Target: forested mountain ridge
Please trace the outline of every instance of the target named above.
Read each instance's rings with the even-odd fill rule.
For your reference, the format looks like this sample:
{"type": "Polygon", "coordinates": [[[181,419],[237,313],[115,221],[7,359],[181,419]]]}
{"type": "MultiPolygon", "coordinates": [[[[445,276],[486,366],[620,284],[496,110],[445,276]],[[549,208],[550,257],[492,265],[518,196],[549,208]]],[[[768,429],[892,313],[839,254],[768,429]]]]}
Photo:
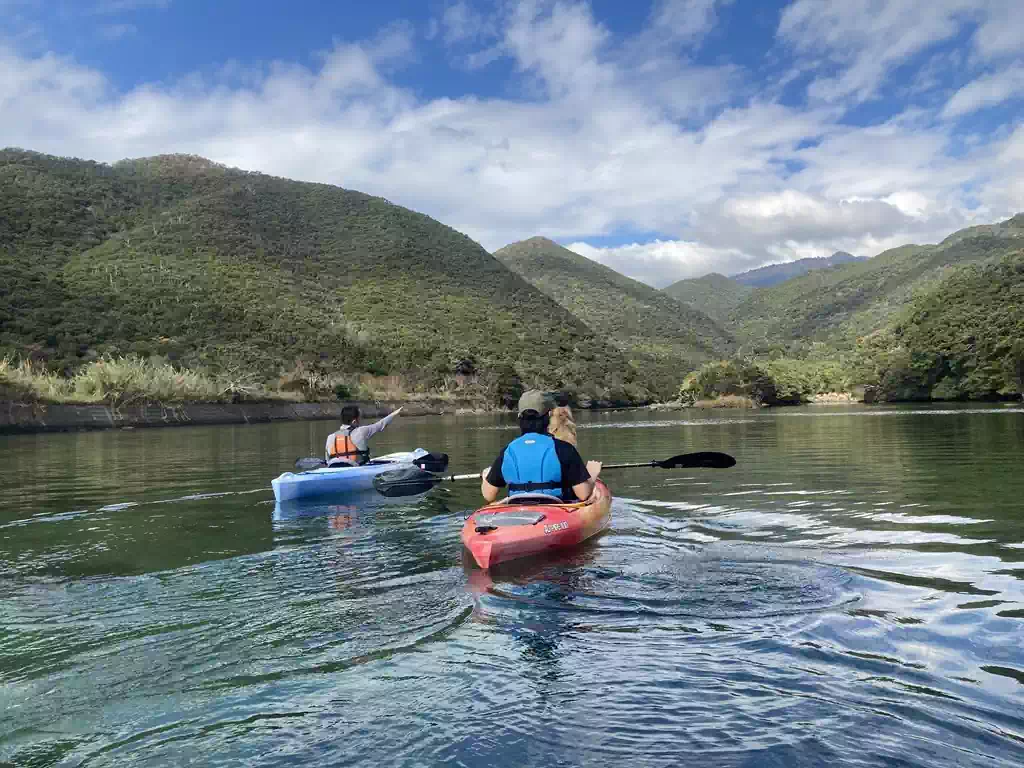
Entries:
{"type": "Polygon", "coordinates": [[[662,290],[670,296],[706,314],[723,327],[728,323],[731,311],[736,307],[755,290],[752,286],[741,284],[732,279],[716,272],[697,278],[691,278],[680,280],[662,290]]]}
{"type": "Polygon", "coordinates": [[[327,185],[303,183],[227,168],[194,156],[166,155],[108,165],[17,150],[0,150],[0,355],[71,373],[102,356],[131,354],[169,363],[181,371],[231,372],[268,383],[301,369],[331,387],[352,377],[394,376],[416,391],[438,391],[468,378],[495,403],[526,386],[568,390],[598,402],[635,402],[673,395],[686,373],[719,358],[774,359],[771,370],[790,393],[857,384],[874,386],[882,398],[1003,396],[1020,386],[1024,213],[998,224],[966,228],[933,245],[903,245],[873,258],[812,271],[774,286],[754,289],[718,274],[656,290],[539,237],[489,253],[469,238],[434,220],[376,197],[327,185]]]}
{"type": "Polygon", "coordinates": [[[877,387],[879,399],[904,400],[987,398],[1024,393],[1024,242],[1020,242],[1018,250],[999,259],[954,269],[928,290],[920,292],[887,326],[863,339],[858,347],[859,365],[858,378],[877,387]]]}
{"type": "Polygon", "coordinates": [[[757,288],[771,287],[816,270],[825,269],[842,264],[860,262],[866,259],[839,251],[828,257],[806,258],[787,263],[770,265],[727,277],[718,273],[711,273],[698,278],[689,278],[678,281],[662,290],[671,296],[708,315],[722,326],[728,326],[731,312],[738,306],[757,288]]]}
{"type": "Polygon", "coordinates": [[[379,198],[331,186],[298,182],[225,168],[197,157],[165,156],[107,165],[16,150],[0,151],[0,277],[5,289],[0,299],[0,355],[30,356],[66,370],[103,354],[158,355],[184,367],[245,368],[268,380],[297,364],[332,372],[398,374],[426,387],[439,385],[457,370],[530,385],[575,389],[598,397],[630,386],[630,397],[643,399],[647,390],[617,349],[540,291],[507,269],[474,241],[439,222],[379,198]]]}
{"type": "Polygon", "coordinates": [[[731,320],[742,345],[737,357],[708,363],[685,378],[679,396],[689,401],[732,395],[760,402],[796,402],[827,393],[863,391],[866,400],[883,401],[1020,398],[1024,393],[1024,214],[999,223],[964,229],[931,246],[905,246],[887,251],[868,261],[817,271],[770,288],[759,289],[733,310],[731,320]]]}
{"type": "Polygon", "coordinates": [[[868,260],[815,271],[769,288],[758,289],[731,311],[727,328],[734,333],[745,350],[756,353],[781,348],[797,349],[814,342],[823,342],[841,349],[851,349],[858,338],[885,326],[912,297],[938,283],[951,268],[996,260],[1019,249],[1024,242],[1024,216],[1020,215],[998,224],[975,227],[955,233],[934,246],[907,245],[888,250],[868,260]]]}
{"type": "Polygon", "coordinates": [[[730,352],[734,346],[733,338],[708,316],[660,291],[577,254],[542,236],[505,246],[494,253],[496,258],[552,298],[591,328],[617,345],[635,367],[657,377],[659,391],[665,396],[677,387],[680,370],[730,352]]]}

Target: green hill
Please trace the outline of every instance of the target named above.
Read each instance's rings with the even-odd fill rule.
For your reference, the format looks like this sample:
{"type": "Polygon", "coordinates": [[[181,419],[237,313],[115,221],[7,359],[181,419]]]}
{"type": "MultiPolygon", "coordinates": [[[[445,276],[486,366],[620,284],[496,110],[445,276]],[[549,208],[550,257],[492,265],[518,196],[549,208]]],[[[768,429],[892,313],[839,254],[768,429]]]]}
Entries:
{"type": "Polygon", "coordinates": [[[731,311],[752,293],[754,288],[737,282],[733,279],[717,273],[712,273],[699,278],[682,279],[662,290],[670,296],[707,315],[722,326],[728,322],[731,311]]]}
{"type": "Polygon", "coordinates": [[[935,285],[954,267],[995,260],[1020,248],[1024,241],[1024,214],[999,224],[976,227],[956,233],[937,245],[929,246],[908,245],[886,251],[871,259],[815,271],[769,288],[758,289],[732,310],[728,327],[737,336],[746,351],[762,352],[796,343],[797,347],[812,342],[824,342],[842,349],[851,349],[857,338],[885,326],[913,296],[935,285]]]}
{"type": "Polygon", "coordinates": [[[774,404],[800,402],[826,393],[845,392],[862,387],[867,401],[900,401],[970,399],[1019,399],[1024,393],[1024,242],[1017,240],[1018,249],[1002,258],[948,269],[940,280],[919,289],[912,300],[893,314],[887,325],[857,340],[854,349],[838,354],[824,345],[803,359],[788,359],[775,356],[745,356],[708,363],[683,379],[679,397],[690,402],[732,397],[735,402],[774,404]]]}
{"type": "Polygon", "coordinates": [[[588,326],[617,345],[636,369],[651,376],[660,395],[672,395],[678,387],[680,371],[689,370],[704,361],[731,352],[733,339],[705,314],[679,302],[666,294],[566,249],[545,238],[536,237],[501,248],[494,254],[497,259],[555,300],[588,326]]]}
{"type": "Polygon", "coordinates": [[[379,198],[326,185],[302,183],[221,167],[197,157],[167,156],[107,165],[13,150],[0,151],[0,278],[6,288],[0,298],[0,355],[30,356],[67,371],[98,355],[134,353],[167,359],[182,367],[247,371],[266,382],[300,366],[328,373],[396,374],[418,389],[448,386],[456,372],[485,379],[492,390],[507,388],[518,375],[523,384],[570,388],[601,397],[628,386],[636,398],[645,391],[618,350],[541,292],[504,267],[472,240],[439,222],[379,198]]]}
{"type": "Polygon", "coordinates": [[[876,385],[879,400],[987,398],[1024,393],[1024,242],[1018,241],[1018,251],[993,263],[969,266],[954,270],[935,286],[917,296],[888,327],[864,339],[859,346],[859,379],[876,385]]]}

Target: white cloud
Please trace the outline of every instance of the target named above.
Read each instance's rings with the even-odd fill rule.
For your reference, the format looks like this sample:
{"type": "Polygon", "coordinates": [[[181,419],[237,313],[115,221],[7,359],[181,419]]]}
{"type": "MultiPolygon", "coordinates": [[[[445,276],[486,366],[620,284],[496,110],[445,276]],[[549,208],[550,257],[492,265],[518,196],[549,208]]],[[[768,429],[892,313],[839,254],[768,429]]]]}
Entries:
{"type": "Polygon", "coordinates": [[[956,118],[983,108],[994,106],[1016,97],[1024,96],[1024,65],[1015,65],[1006,69],[980,77],[958,90],[947,103],[941,115],[945,118],[956,118]]]}
{"type": "Polygon", "coordinates": [[[1024,212],[1024,124],[1020,124],[1008,138],[996,146],[985,164],[988,167],[998,169],[999,173],[993,173],[989,182],[979,195],[986,212],[999,212],[999,216],[1008,211],[1024,212]]]}
{"type": "MultiPolygon", "coordinates": [[[[103,160],[168,152],[191,152],[238,167],[366,191],[427,213],[469,234],[490,249],[537,234],[575,243],[572,248],[657,285],[705,271],[736,272],[770,262],[843,250],[868,256],[897,243],[934,241],[961,226],[1005,217],[1024,207],[1024,130],[1007,127],[968,141],[941,117],[942,103],[931,111],[910,109],[870,128],[843,124],[845,108],[873,88],[900,59],[892,53],[880,70],[856,70],[877,47],[871,37],[853,29],[849,42],[827,28],[820,47],[806,40],[820,22],[800,14],[819,6],[796,0],[779,34],[807,55],[832,57],[857,75],[837,74],[835,100],[789,107],[767,97],[778,83],[754,83],[738,65],[698,66],[670,46],[638,46],[646,33],[621,41],[595,17],[589,5],[527,0],[508,6],[486,31],[466,14],[436,32],[483,48],[482,59],[509,58],[517,74],[509,99],[458,94],[426,101],[396,83],[392,70],[416,60],[413,31],[407,24],[391,27],[371,42],[339,44],[310,67],[281,62],[208,80],[196,76],[171,85],[149,84],[119,93],[102,73],[55,54],[34,57],[0,47],[0,143],[103,160]],[[585,240],[621,231],[660,232],[661,240],[613,249],[589,249],[585,240]]],[[[906,41],[888,20],[877,20],[887,50],[916,51],[958,19],[951,0],[938,0],[940,22],[906,41]]],[[[695,44],[714,27],[713,4],[691,0],[687,5],[659,4],[655,14],[683,6],[705,12],[690,27],[676,27],[671,34],[695,44]]],[[[989,18],[973,11],[980,35],[989,18]]],[[[994,76],[1014,63],[987,64],[994,76]]]]}
{"type": "Polygon", "coordinates": [[[662,288],[680,279],[697,277],[713,272],[732,274],[755,267],[760,263],[739,250],[715,248],[697,242],[657,240],[649,243],[635,243],[617,247],[598,248],[583,242],[575,242],[565,246],[570,250],[637,280],[662,288]]]}
{"type": "Polygon", "coordinates": [[[832,103],[845,101],[860,102],[875,97],[894,71],[908,64],[914,57],[938,46],[949,43],[976,24],[970,43],[978,60],[985,62],[1013,57],[1019,59],[1024,48],[1024,29],[1020,0],[848,0],[795,0],[783,11],[778,30],[779,37],[805,55],[819,57],[806,61],[805,70],[819,73],[808,85],[808,95],[813,99],[832,103]]]}
{"type": "Polygon", "coordinates": [[[811,98],[833,103],[848,98],[860,101],[873,97],[891,71],[912,56],[955,36],[961,28],[960,17],[973,8],[977,0],[848,0],[839,3],[827,0],[796,0],[783,12],[779,27],[779,36],[803,53],[822,56],[832,67],[839,67],[838,73],[822,75],[811,82],[808,91],[811,98]]]}
{"type": "Polygon", "coordinates": [[[446,44],[450,45],[460,43],[474,42],[495,37],[498,34],[494,15],[486,15],[480,12],[467,0],[460,0],[446,7],[439,22],[439,27],[443,32],[443,38],[446,44]]]}
{"type": "Polygon", "coordinates": [[[512,56],[521,70],[535,75],[549,95],[556,97],[585,95],[604,85],[608,85],[615,74],[610,66],[602,62],[600,57],[601,49],[610,37],[609,32],[594,20],[588,5],[556,3],[548,12],[547,4],[536,0],[525,0],[516,5],[505,33],[504,50],[512,56]]]}
{"type": "Polygon", "coordinates": [[[989,60],[1007,56],[1020,58],[1024,49],[1024,26],[1021,15],[1021,6],[1019,0],[980,0],[978,8],[985,11],[973,40],[975,47],[982,58],[989,60]]]}
{"type": "Polygon", "coordinates": [[[650,27],[654,35],[661,35],[678,42],[694,44],[698,43],[714,28],[717,18],[717,12],[720,7],[731,4],[733,0],[657,0],[653,8],[650,27]]]}
{"type": "Polygon", "coordinates": [[[850,236],[870,232],[876,225],[888,230],[904,224],[904,215],[896,206],[881,200],[864,199],[844,200],[828,200],[792,190],[787,190],[778,194],[749,198],[735,198],[726,202],[722,209],[724,216],[751,233],[769,240],[776,240],[787,237],[799,241],[824,234],[830,237],[850,236]]]}

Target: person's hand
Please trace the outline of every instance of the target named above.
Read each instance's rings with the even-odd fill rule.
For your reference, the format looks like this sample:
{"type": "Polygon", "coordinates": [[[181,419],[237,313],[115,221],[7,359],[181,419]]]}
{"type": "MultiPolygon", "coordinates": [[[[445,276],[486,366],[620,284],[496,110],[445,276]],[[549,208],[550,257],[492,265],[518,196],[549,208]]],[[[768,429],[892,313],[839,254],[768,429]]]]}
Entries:
{"type": "Polygon", "coordinates": [[[486,479],[491,467],[489,465],[485,467],[484,467],[482,471],[481,472],[481,478],[482,480],[486,480],[486,479]]]}
{"type": "Polygon", "coordinates": [[[603,465],[601,461],[590,460],[586,463],[586,467],[590,475],[590,479],[595,480],[598,478],[603,465]]]}

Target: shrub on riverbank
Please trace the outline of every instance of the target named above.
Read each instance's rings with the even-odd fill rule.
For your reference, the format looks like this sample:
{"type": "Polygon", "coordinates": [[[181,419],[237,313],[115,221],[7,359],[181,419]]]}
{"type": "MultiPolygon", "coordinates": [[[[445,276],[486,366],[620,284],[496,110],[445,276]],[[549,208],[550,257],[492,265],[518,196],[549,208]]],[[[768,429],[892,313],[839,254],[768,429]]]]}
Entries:
{"type": "Polygon", "coordinates": [[[735,408],[742,409],[750,409],[759,407],[758,403],[748,397],[739,395],[723,395],[710,400],[697,400],[692,403],[692,407],[696,408],[711,409],[735,408]]]}
{"type": "Polygon", "coordinates": [[[696,405],[700,402],[719,404],[713,407],[737,407],[727,398],[738,398],[750,401],[753,406],[802,403],[810,401],[813,397],[827,393],[849,391],[852,385],[852,378],[844,366],[838,361],[812,361],[781,358],[767,361],[727,360],[708,363],[687,376],[680,388],[679,397],[681,401],[696,405]]]}
{"type": "Polygon", "coordinates": [[[773,404],[776,400],[775,385],[760,367],[751,362],[740,360],[724,360],[707,363],[686,377],[679,391],[679,399],[685,403],[694,404],[699,401],[712,401],[725,396],[735,396],[747,398],[758,404],[773,404]]]}
{"type": "Polygon", "coordinates": [[[784,402],[806,402],[817,396],[833,393],[845,393],[850,391],[854,384],[852,371],[841,362],[836,360],[801,360],[786,358],[778,358],[758,363],[759,368],[775,383],[777,399],[784,402]]]}

